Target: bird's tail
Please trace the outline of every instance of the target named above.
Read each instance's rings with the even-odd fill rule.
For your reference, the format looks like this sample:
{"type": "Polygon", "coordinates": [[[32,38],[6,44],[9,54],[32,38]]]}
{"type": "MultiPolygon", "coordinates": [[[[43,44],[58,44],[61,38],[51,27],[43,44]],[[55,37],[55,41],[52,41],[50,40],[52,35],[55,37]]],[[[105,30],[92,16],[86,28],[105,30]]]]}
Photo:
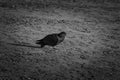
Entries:
{"type": "Polygon", "coordinates": [[[36,44],[41,44],[41,40],[36,40],[36,44]]]}
{"type": "Polygon", "coordinates": [[[45,46],[42,41],[43,40],[37,40],[36,43],[37,44],[41,45],[41,49],[42,48],[45,46]]]}

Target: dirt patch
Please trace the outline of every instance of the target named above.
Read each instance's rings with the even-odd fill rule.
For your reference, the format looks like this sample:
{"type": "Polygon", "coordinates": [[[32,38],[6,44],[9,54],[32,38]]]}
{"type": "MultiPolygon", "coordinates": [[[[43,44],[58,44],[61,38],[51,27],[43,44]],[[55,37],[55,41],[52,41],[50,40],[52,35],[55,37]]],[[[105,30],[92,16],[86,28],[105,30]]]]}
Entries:
{"type": "MultiPolygon", "coordinates": [[[[119,13],[114,12],[110,10],[102,9],[99,4],[99,6],[97,7],[89,7],[91,8],[86,7],[82,8],[78,7],[78,6],[73,9],[69,9],[57,7],[54,8],[52,7],[45,9],[39,9],[34,8],[33,7],[31,11],[28,11],[31,9],[25,9],[18,7],[15,8],[17,9],[8,9],[5,7],[0,7],[1,10],[0,15],[0,25],[1,23],[0,30],[0,79],[3,80],[11,79],[12,80],[53,80],[59,79],[60,80],[118,80],[120,79],[119,74],[120,76],[120,61],[119,63],[120,57],[120,34],[119,21],[118,17],[116,17],[119,13]],[[40,48],[40,45],[35,44],[35,41],[42,38],[48,34],[58,32],[62,32],[60,31],[65,31],[67,34],[65,41],[53,48],[49,46],[45,46],[44,48],[40,48]]],[[[111,7],[108,8],[111,9],[111,7]]],[[[98,5],[93,5],[96,6],[98,5]]]]}

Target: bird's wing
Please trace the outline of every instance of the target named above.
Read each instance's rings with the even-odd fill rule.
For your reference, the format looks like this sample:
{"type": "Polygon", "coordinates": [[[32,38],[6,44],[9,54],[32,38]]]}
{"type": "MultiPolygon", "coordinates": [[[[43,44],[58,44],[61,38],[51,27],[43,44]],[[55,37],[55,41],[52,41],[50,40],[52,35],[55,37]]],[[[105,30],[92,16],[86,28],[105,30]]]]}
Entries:
{"type": "Polygon", "coordinates": [[[51,41],[52,43],[55,42],[56,44],[57,40],[57,36],[54,34],[50,35],[47,35],[44,39],[45,41],[50,43],[51,41]]]}

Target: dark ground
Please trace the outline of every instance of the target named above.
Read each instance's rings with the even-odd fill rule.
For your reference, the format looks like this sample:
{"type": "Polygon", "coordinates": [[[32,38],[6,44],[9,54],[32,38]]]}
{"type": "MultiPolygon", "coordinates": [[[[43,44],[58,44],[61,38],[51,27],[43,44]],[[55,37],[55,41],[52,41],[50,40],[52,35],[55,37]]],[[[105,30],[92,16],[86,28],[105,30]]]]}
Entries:
{"type": "MultiPolygon", "coordinates": [[[[48,2],[40,2],[40,0],[37,0],[33,2],[27,2],[18,0],[8,1],[4,0],[4,2],[0,0],[0,80],[120,80],[120,6],[118,2],[111,2],[111,1],[103,3],[102,1],[98,0],[98,2],[88,2],[87,0],[83,1],[75,2],[67,2],[62,0],[58,3],[53,0],[48,2]],[[52,33],[64,31],[68,33],[63,43],[59,44],[54,48],[47,46],[43,48],[39,48],[39,45],[35,45],[35,41],[42,38],[46,35],[52,33]]],[[[97,1],[93,0],[91,1],[97,1]]]]}

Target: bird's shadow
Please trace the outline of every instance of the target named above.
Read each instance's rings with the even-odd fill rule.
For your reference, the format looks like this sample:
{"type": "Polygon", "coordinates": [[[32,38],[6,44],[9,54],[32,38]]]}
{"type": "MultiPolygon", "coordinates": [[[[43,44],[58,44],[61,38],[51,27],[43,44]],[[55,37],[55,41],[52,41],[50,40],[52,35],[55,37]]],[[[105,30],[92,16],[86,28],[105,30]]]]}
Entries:
{"type": "Polygon", "coordinates": [[[6,43],[8,44],[16,46],[20,46],[27,47],[36,48],[40,48],[40,46],[34,46],[30,44],[25,44],[21,43],[23,44],[19,43],[6,43]]]}

